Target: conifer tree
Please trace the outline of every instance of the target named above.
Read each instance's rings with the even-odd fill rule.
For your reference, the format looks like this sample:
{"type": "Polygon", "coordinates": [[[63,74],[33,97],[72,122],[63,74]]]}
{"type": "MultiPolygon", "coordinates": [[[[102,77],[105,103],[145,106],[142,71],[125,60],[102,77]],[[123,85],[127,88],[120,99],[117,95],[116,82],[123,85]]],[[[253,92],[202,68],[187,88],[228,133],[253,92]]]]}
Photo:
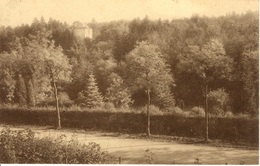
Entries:
{"type": "Polygon", "coordinates": [[[26,80],[25,78],[25,82],[27,93],[27,98],[26,96],[27,100],[27,105],[30,107],[34,107],[35,105],[35,94],[34,90],[33,81],[31,78],[27,78],[26,80]]]}
{"type": "Polygon", "coordinates": [[[26,105],[27,103],[27,95],[26,97],[27,93],[26,88],[25,81],[21,74],[18,74],[17,83],[16,82],[15,97],[15,101],[20,105],[26,105]]]}
{"type": "Polygon", "coordinates": [[[86,85],[85,91],[83,91],[82,96],[84,100],[84,103],[88,108],[99,107],[103,105],[103,98],[100,93],[99,90],[99,89],[96,82],[95,76],[92,74],[90,74],[88,80],[87,87],[86,85]]]}

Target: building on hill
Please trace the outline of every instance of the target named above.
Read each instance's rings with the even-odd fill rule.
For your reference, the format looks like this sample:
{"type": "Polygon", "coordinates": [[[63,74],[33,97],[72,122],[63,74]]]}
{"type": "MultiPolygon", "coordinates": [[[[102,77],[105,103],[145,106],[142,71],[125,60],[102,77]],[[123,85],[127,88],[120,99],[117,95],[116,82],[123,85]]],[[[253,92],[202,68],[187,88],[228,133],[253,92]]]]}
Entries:
{"type": "Polygon", "coordinates": [[[93,30],[85,23],[86,24],[81,24],[83,23],[76,21],[78,22],[74,22],[72,26],[72,28],[74,35],[80,39],[84,39],[87,38],[92,39],[93,37],[93,30]]]}

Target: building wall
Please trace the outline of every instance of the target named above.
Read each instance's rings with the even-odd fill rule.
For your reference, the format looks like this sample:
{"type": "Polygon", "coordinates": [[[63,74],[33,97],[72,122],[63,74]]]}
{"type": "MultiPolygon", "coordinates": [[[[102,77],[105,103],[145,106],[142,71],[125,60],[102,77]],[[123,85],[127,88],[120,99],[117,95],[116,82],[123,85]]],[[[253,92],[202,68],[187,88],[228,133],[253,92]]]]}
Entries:
{"type": "Polygon", "coordinates": [[[92,39],[93,37],[93,30],[92,29],[88,27],[83,27],[85,28],[75,28],[74,31],[74,35],[79,38],[81,39],[88,38],[92,39]]]}
{"type": "Polygon", "coordinates": [[[92,39],[93,37],[93,30],[92,29],[88,27],[89,28],[85,28],[85,38],[89,38],[92,39]]]}

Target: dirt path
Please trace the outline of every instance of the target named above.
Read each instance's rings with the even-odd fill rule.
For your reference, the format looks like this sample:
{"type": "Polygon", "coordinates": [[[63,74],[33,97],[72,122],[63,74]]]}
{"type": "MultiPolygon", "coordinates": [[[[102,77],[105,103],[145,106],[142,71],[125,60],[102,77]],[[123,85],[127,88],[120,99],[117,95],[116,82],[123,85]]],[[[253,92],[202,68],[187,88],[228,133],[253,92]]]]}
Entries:
{"type": "MultiPolygon", "coordinates": [[[[146,157],[149,153],[145,151],[148,149],[154,154],[153,159],[154,163],[159,164],[192,164],[195,162],[195,158],[198,158],[200,163],[205,164],[239,164],[243,163],[248,164],[258,164],[259,154],[258,150],[250,150],[230,148],[224,148],[205,146],[201,146],[190,144],[180,144],[176,143],[164,142],[153,141],[145,139],[131,139],[118,137],[108,136],[103,136],[100,134],[92,134],[76,132],[72,131],[47,129],[33,128],[32,130],[36,132],[38,137],[48,136],[55,137],[65,134],[69,140],[74,134],[81,143],[95,142],[101,145],[102,149],[108,151],[110,155],[114,156],[117,160],[120,156],[123,164],[134,164],[138,163],[139,164],[146,163],[146,157]]],[[[20,129],[22,128],[17,128],[11,127],[11,129],[20,129]]],[[[0,127],[0,131],[1,129],[4,127],[0,127]]]]}

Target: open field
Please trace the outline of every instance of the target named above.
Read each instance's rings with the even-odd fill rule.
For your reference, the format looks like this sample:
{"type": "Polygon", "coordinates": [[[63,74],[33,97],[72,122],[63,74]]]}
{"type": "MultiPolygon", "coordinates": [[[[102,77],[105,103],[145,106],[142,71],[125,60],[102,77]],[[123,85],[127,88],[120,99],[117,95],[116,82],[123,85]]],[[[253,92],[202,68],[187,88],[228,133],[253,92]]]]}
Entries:
{"type": "MultiPolygon", "coordinates": [[[[90,133],[85,132],[81,131],[65,130],[57,130],[35,127],[31,128],[35,132],[37,137],[49,136],[54,138],[63,135],[63,134],[67,136],[66,139],[70,140],[71,137],[75,137],[79,142],[87,144],[89,142],[95,142],[101,145],[102,149],[108,152],[111,157],[111,163],[118,163],[118,158],[121,157],[121,164],[135,164],[133,163],[143,164],[148,162],[147,160],[148,156],[153,157],[148,161],[158,164],[193,164],[196,160],[194,159],[198,158],[200,163],[205,164],[242,164],[240,163],[249,164],[258,164],[259,154],[258,150],[251,150],[238,148],[216,147],[209,146],[205,145],[189,144],[185,144],[176,142],[167,142],[159,141],[137,138],[126,138],[118,136],[114,134],[90,133]],[[149,152],[145,151],[149,148],[149,152]]],[[[13,130],[18,130],[23,129],[20,127],[9,127],[13,130]]],[[[0,129],[3,129],[2,125],[0,129]]]]}

